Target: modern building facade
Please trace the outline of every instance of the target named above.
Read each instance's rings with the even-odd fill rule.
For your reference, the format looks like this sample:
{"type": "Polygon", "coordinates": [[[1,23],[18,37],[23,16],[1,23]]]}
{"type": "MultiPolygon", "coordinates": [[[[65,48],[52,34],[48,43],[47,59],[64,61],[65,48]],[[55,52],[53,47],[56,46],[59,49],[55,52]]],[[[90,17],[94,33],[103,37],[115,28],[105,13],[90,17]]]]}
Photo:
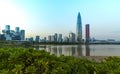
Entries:
{"type": "Polygon", "coordinates": [[[58,42],[62,42],[63,41],[62,36],[62,34],[59,34],[58,38],[58,42]]]}
{"type": "Polygon", "coordinates": [[[69,35],[69,42],[71,43],[75,43],[75,33],[70,32],[69,35]]]}
{"type": "Polygon", "coordinates": [[[5,30],[6,34],[10,34],[10,25],[6,25],[5,30]]]}
{"type": "Polygon", "coordinates": [[[51,42],[51,35],[49,35],[48,38],[48,42],[51,42]]]}
{"type": "Polygon", "coordinates": [[[76,35],[76,40],[78,43],[82,43],[82,24],[80,12],[79,11],[77,18],[77,22],[76,35]]]}
{"type": "Polygon", "coordinates": [[[38,42],[40,42],[40,36],[36,36],[36,37],[35,41],[38,42]]]}
{"type": "Polygon", "coordinates": [[[51,42],[55,42],[55,38],[53,34],[51,37],[51,42]]]}
{"type": "Polygon", "coordinates": [[[15,29],[16,33],[17,33],[21,32],[19,31],[19,27],[16,27],[15,29]]]}
{"type": "Polygon", "coordinates": [[[20,33],[21,37],[21,40],[25,40],[25,30],[21,30],[21,35],[20,33]]]}
{"type": "Polygon", "coordinates": [[[2,36],[1,40],[24,40],[25,38],[25,30],[21,30],[20,32],[19,27],[16,27],[15,30],[11,30],[10,27],[10,25],[6,25],[4,30],[2,30],[3,34],[0,36],[2,36]]]}
{"type": "Polygon", "coordinates": [[[85,35],[86,39],[86,43],[89,43],[90,39],[90,31],[89,24],[86,24],[85,28],[85,32],[86,34],[85,35]]]}
{"type": "Polygon", "coordinates": [[[58,40],[58,34],[56,32],[54,35],[54,41],[57,42],[58,40]]]}

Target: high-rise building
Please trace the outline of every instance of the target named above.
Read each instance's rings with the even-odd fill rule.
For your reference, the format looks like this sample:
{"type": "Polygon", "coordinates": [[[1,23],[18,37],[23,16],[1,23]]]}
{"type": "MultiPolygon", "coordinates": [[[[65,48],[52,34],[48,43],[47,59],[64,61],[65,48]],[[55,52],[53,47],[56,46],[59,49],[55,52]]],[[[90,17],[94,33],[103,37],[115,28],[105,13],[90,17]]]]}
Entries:
{"type": "Polygon", "coordinates": [[[49,35],[48,38],[48,42],[51,42],[51,35],[49,35]]]}
{"type": "Polygon", "coordinates": [[[25,40],[25,30],[21,30],[20,37],[21,35],[21,40],[25,40]]]}
{"type": "Polygon", "coordinates": [[[6,34],[10,34],[10,25],[6,25],[5,29],[6,33],[6,34]]]}
{"type": "Polygon", "coordinates": [[[55,42],[54,37],[54,35],[52,35],[51,38],[51,42],[55,42]]]}
{"type": "Polygon", "coordinates": [[[59,34],[58,38],[58,42],[62,42],[62,34],[59,34]]]}
{"type": "Polygon", "coordinates": [[[16,34],[17,33],[21,32],[19,31],[19,27],[16,27],[15,30],[16,34]]]}
{"type": "Polygon", "coordinates": [[[57,42],[58,40],[58,36],[56,32],[54,35],[54,42],[57,42]]]}
{"type": "Polygon", "coordinates": [[[40,36],[36,36],[36,37],[35,41],[38,42],[40,41],[40,36]]]}
{"type": "Polygon", "coordinates": [[[89,32],[90,28],[89,30],[89,24],[86,24],[86,30],[85,28],[86,34],[85,35],[86,39],[86,43],[89,43],[90,39],[90,30],[89,32]]]}
{"type": "Polygon", "coordinates": [[[82,43],[82,24],[80,12],[79,11],[77,18],[77,22],[76,35],[76,40],[78,43],[82,43]]]}
{"type": "Polygon", "coordinates": [[[75,33],[70,32],[69,35],[69,41],[70,43],[74,43],[75,41],[75,33]]]}
{"type": "Polygon", "coordinates": [[[24,40],[25,36],[25,30],[21,30],[20,32],[19,27],[17,27],[16,26],[15,31],[10,29],[10,25],[6,25],[4,30],[1,31],[3,32],[2,39],[7,40],[24,40]],[[3,36],[4,36],[4,37],[3,38],[3,36]]]}

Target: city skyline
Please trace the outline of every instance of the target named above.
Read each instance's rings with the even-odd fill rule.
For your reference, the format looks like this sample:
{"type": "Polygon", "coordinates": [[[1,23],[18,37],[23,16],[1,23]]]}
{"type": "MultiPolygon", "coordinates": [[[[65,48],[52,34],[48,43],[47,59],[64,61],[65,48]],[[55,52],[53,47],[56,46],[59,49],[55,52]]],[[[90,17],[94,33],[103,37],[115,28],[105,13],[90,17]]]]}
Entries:
{"type": "Polygon", "coordinates": [[[65,0],[67,1],[61,0],[50,0],[52,1],[46,0],[37,0],[33,1],[25,0],[16,0],[18,1],[12,0],[4,0],[0,1],[0,24],[1,29],[4,29],[4,26],[9,24],[10,26],[11,24],[11,29],[14,29],[15,26],[21,27],[21,28],[26,30],[26,37],[34,37],[37,35],[38,35],[42,37],[47,37],[45,36],[51,35],[55,33],[63,34],[63,36],[68,36],[68,35],[71,31],[75,33],[76,33],[76,22],[77,13],[80,12],[81,14],[83,30],[83,38],[85,38],[85,24],[90,24],[91,33],[91,37],[94,37],[98,39],[115,39],[120,40],[120,32],[119,28],[120,23],[119,18],[120,20],[120,8],[119,10],[120,4],[119,6],[120,1],[118,0],[96,0],[98,1],[93,0],[89,1],[90,0],[65,0]]]}

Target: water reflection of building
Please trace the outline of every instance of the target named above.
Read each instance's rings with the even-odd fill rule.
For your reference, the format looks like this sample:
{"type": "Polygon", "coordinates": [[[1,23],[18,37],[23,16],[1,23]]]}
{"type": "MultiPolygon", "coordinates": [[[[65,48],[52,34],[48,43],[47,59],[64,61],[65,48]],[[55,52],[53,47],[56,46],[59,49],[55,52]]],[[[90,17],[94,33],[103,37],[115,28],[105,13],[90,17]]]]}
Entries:
{"type": "Polygon", "coordinates": [[[75,56],[75,52],[76,48],[75,47],[71,47],[72,52],[72,56],[75,56]]]}
{"type": "Polygon", "coordinates": [[[90,56],[90,48],[88,44],[85,45],[86,51],[86,56],[90,56]]]}
{"type": "Polygon", "coordinates": [[[51,53],[51,45],[49,45],[46,47],[46,51],[51,53]]]}
{"type": "Polygon", "coordinates": [[[47,50],[45,51],[52,53],[50,54],[54,54],[58,56],[62,55],[69,56],[73,56],[77,57],[82,56],[82,46],[53,46],[49,45],[51,46],[47,46],[47,50]]]}
{"type": "Polygon", "coordinates": [[[51,52],[49,53],[54,54],[57,56],[63,55],[62,54],[62,46],[51,46],[51,45],[47,47],[47,52],[51,52]]]}
{"type": "Polygon", "coordinates": [[[66,56],[70,56],[71,55],[70,52],[70,47],[68,46],[63,46],[62,49],[62,54],[66,56]]]}
{"type": "Polygon", "coordinates": [[[58,54],[58,56],[62,55],[62,46],[57,46],[58,54]]]}
{"type": "Polygon", "coordinates": [[[57,46],[53,46],[52,48],[53,50],[53,52],[56,56],[57,54],[57,46]]]}
{"type": "Polygon", "coordinates": [[[38,46],[34,46],[35,49],[38,50],[41,48],[38,46]]]}
{"type": "Polygon", "coordinates": [[[89,45],[86,44],[84,49],[83,47],[82,49],[82,45],[62,45],[64,46],[59,45],[51,46],[53,45],[49,45],[45,46],[47,45],[43,46],[36,46],[35,49],[44,50],[48,52],[50,52],[50,54],[55,54],[57,56],[63,55],[68,56],[80,57],[81,56],[90,56],[90,49],[89,45]]]}
{"type": "Polygon", "coordinates": [[[82,46],[81,45],[77,45],[76,48],[75,54],[77,58],[78,57],[83,55],[82,52],[82,46]]]}

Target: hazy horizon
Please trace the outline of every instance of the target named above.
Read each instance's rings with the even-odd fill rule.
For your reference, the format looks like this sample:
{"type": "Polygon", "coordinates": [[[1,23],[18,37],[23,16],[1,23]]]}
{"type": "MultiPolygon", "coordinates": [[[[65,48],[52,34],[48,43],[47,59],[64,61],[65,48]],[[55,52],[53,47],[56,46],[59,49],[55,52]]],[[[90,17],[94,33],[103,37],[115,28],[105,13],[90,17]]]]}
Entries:
{"type": "Polygon", "coordinates": [[[86,24],[90,24],[90,36],[99,39],[113,39],[120,40],[120,20],[119,22],[120,16],[120,8],[119,10],[120,4],[120,0],[78,0],[1,0],[0,3],[0,25],[1,29],[4,29],[6,24],[7,25],[9,24],[14,31],[15,27],[20,27],[20,29],[24,29],[26,32],[26,37],[30,37],[38,35],[41,37],[52,35],[55,33],[60,33],[64,35],[62,36],[68,36],[69,32],[73,32],[76,33],[76,29],[77,19],[78,12],[80,12],[82,20],[82,24],[83,36],[84,39],[85,25],[86,24]]]}

